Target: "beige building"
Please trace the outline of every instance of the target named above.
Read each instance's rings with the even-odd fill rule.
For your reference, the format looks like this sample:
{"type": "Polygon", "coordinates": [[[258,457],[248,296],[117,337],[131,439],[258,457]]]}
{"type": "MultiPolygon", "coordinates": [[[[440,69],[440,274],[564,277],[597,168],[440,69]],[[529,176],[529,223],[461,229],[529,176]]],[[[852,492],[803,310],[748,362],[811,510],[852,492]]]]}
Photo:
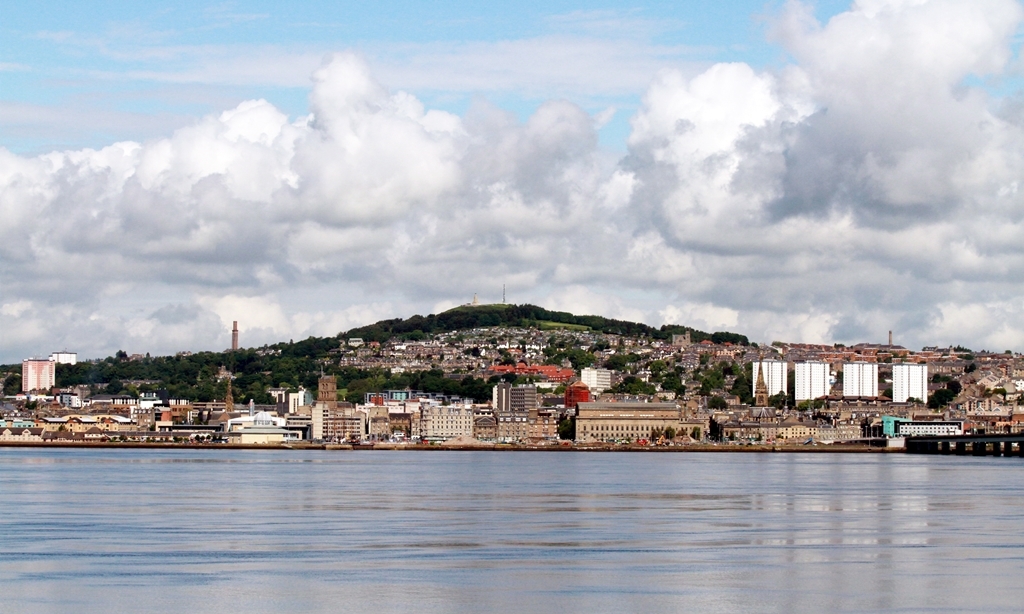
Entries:
{"type": "Polygon", "coordinates": [[[477,409],[474,414],[474,418],[473,437],[479,440],[488,441],[497,439],[497,423],[493,411],[486,409],[477,409]]]}
{"type": "Polygon", "coordinates": [[[557,433],[558,419],[558,411],[554,409],[540,409],[530,413],[528,425],[528,437],[531,439],[556,439],[558,435],[557,433]]]}
{"type": "Polygon", "coordinates": [[[681,409],[674,403],[600,402],[578,403],[576,430],[576,441],[582,443],[595,442],[632,441],[650,437],[652,430],[670,427],[678,431],[681,427],[681,409]]]}
{"type": "Polygon", "coordinates": [[[367,415],[369,435],[373,438],[378,439],[388,439],[392,436],[392,431],[389,411],[388,407],[376,406],[363,406],[367,415]]]}
{"type": "Polygon", "coordinates": [[[68,416],[44,418],[36,421],[37,425],[47,431],[65,431],[73,433],[83,433],[92,428],[97,428],[106,432],[122,432],[133,431],[137,429],[137,424],[129,418],[114,414],[89,415],[83,414],[73,414],[68,416]]]}
{"type": "Polygon", "coordinates": [[[473,437],[474,416],[472,408],[460,405],[454,405],[444,406],[423,404],[420,413],[421,437],[427,440],[441,441],[461,436],[473,437]]]}
{"type": "Polygon", "coordinates": [[[331,403],[317,401],[311,408],[311,439],[329,441],[342,441],[354,437],[361,437],[366,432],[365,423],[368,414],[356,410],[351,403],[331,403]]]}
{"type": "Polygon", "coordinates": [[[776,439],[781,440],[805,440],[811,438],[815,438],[819,435],[817,423],[809,420],[803,421],[794,416],[791,416],[780,423],[776,433],[776,439]]]}
{"type": "Polygon", "coordinates": [[[43,442],[43,428],[8,427],[0,428],[0,441],[9,442],[43,442]]]}

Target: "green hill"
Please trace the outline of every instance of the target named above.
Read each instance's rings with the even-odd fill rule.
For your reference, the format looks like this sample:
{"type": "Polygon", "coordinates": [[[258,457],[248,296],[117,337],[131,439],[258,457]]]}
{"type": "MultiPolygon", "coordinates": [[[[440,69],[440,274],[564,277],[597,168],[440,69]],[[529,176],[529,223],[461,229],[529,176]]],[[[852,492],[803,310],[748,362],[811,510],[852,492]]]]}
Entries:
{"type": "Polygon", "coordinates": [[[530,304],[518,305],[494,304],[496,305],[462,306],[440,313],[426,316],[416,315],[406,319],[383,320],[371,325],[356,328],[344,333],[343,337],[358,337],[368,341],[385,341],[395,336],[413,338],[434,333],[485,327],[502,326],[549,328],[561,324],[573,329],[632,336],[645,336],[657,339],[668,339],[674,334],[690,333],[693,341],[698,342],[709,339],[717,343],[730,342],[745,345],[749,344],[747,337],[734,333],[724,332],[708,333],[690,327],[678,325],[666,325],[656,328],[645,324],[607,318],[594,315],[576,315],[567,312],[553,311],[530,304]]]}
{"type": "MultiPolygon", "coordinates": [[[[310,337],[304,340],[230,352],[206,352],[131,360],[123,351],[102,360],[57,366],[56,380],[59,387],[89,385],[95,393],[130,394],[167,389],[172,397],[203,401],[224,399],[227,381],[217,377],[223,366],[234,373],[233,391],[236,402],[243,403],[252,398],[258,403],[271,403],[267,388],[279,386],[296,389],[300,386],[315,391],[320,372],[337,376],[338,390],[347,390],[349,400],[361,400],[363,392],[407,388],[484,400],[490,397],[490,383],[470,376],[454,379],[439,369],[390,375],[379,369],[368,370],[339,366],[334,354],[343,339],[360,337],[367,341],[385,341],[392,338],[417,339],[436,333],[486,327],[534,327],[542,330],[563,329],[664,339],[689,331],[694,342],[710,339],[717,343],[748,344],[746,336],[725,332],[707,333],[686,326],[669,325],[656,328],[643,324],[590,315],[579,316],[566,312],[551,311],[534,305],[504,305],[460,306],[439,314],[386,320],[350,330],[333,337],[310,337]]],[[[20,365],[5,365],[0,370],[11,375],[4,382],[4,394],[20,392],[20,365]]],[[[560,361],[563,355],[554,351],[548,359],[560,361]]]]}

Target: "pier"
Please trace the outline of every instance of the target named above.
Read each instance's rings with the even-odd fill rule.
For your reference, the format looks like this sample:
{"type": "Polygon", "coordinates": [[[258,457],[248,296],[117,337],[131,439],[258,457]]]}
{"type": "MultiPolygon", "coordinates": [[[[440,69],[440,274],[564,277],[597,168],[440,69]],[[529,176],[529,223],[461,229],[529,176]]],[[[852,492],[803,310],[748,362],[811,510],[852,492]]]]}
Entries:
{"type": "Polygon", "coordinates": [[[948,436],[930,436],[910,437],[906,438],[906,452],[912,454],[932,454],[984,456],[1024,456],[1024,434],[1008,434],[1004,435],[970,435],[948,436]]]}

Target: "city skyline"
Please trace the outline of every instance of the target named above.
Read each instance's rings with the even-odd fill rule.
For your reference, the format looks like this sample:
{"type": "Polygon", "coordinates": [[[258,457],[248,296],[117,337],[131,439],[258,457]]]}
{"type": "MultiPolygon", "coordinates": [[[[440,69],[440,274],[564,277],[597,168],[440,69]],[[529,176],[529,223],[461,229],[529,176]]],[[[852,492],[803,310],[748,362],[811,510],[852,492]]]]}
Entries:
{"type": "Polygon", "coordinates": [[[737,332],[765,342],[851,343],[882,340],[890,329],[906,347],[962,345],[996,351],[1024,349],[1024,295],[1011,281],[1024,270],[1018,183],[1024,171],[1024,123],[1017,108],[1021,5],[1013,0],[900,2],[857,2],[604,5],[597,9],[564,3],[508,9],[462,6],[322,9],[307,4],[139,5],[125,13],[97,6],[12,9],[0,53],[0,289],[0,363],[67,348],[85,356],[223,349],[233,319],[249,346],[331,334],[385,318],[444,311],[477,295],[495,303],[507,287],[508,301],[644,322],[737,332]]]}

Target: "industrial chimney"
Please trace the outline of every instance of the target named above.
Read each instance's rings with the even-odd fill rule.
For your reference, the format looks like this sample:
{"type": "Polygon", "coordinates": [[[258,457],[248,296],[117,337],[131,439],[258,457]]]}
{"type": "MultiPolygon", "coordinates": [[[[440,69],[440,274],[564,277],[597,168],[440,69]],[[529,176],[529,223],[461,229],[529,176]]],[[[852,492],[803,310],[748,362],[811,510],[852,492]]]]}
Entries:
{"type": "MultiPolygon", "coordinates": [[[[232,338],[231,347],[232,351],[238,350],[238,336],[239,332],[238,330],[237,321],[233,321],[232,338]]],[[[890,332],[890,338],[891,334],[890,332]]],[[[891,337],[890,341],[891,342],[891,337]]]]}
{"type": "Polygon", "coordinates": [[[891,330],[889,331],[888,340],[888,345],[891,347],[893,344],[893,334],[891,330]]]}

